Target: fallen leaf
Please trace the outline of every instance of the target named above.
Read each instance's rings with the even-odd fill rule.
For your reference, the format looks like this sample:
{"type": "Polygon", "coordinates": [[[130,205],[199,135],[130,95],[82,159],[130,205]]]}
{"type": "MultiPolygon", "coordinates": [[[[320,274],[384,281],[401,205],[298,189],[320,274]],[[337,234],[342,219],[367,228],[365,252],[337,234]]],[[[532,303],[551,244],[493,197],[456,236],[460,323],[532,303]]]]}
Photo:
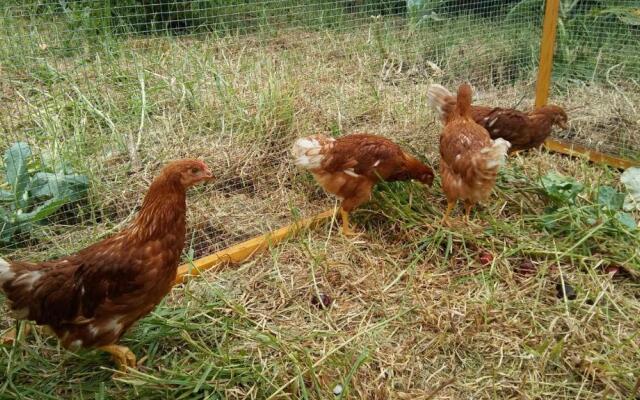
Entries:
{"type": "Polygon", "coordinates": [[[314,295],[311,299],[311,304],[320,309],[325,309],[331,306],[332,302],[332,300],[330,296],[326,294],[322,293],[318,295],[314,295]]]}
{"type": "Polygon", "coordinates": [[[578,297],[575,291],[571,285],[565,281],[563,285],[563,283],[558,283],[556,286],[556,297],[560,299],[564,299],[566,295],[566,299],[570,300],[574,300],[578,297]]]}
{"type": "Polygon", "coordinates": [[[492,262],[494,258],[492,254],[490,252],[486,251],[482,251],[479,255],[479,261],[483,266],[490,265],[492,262]]]}

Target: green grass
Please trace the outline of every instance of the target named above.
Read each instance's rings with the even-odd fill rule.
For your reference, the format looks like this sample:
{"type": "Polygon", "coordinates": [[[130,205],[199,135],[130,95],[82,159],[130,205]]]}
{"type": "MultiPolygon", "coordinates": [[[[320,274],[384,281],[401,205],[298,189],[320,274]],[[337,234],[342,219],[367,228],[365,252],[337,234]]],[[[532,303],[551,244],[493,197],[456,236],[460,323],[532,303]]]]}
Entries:
{"type": "MultiPolygon", "coordinates": [[[[370,203],[353,216],[364,236],[351,241],[343,239],[333,224],[307,232],[241,266],[231,267],[176,288],[153,313],[142,320],[123,340],[143,360],[138,371],[114,377],[109,357],[95,352],[71,353],[60,348],[54,339],[36,333],[14,346],[0,346],[0,398],[332,398],[335,385],[344,385],[344,398],[424,398],[449,382],[437,395],[452,398],[631,398],[640,365],[637,279],[603,272],[607,266],[620,265],[632,271],[640,270],[638,234],[617,225],[585,224],[582,213],[593,206],[598,187],[605,185],[621,190],[618,171],[542,151],[510,159],[493,197],[474,213],[475,224],[444,227],[439,223],[444,207],[439,183],[427,190],[417,184],[381,185],[370,203]],[[538,182],[550,170],[575,178],[587,187],[557,230],[544,229],[549,202],[538,182]],[[556,298],[555,285],[567,280],[578,291],[576,300],[565,302],[556,298]],[[330,294],[335,303],[327,310],[318,310],[309,299],[318,292],[330,294]],[[536,271],[526,276],[520,272],[523,261],[531,261],[536,271]],[[477,261],[484,251],[495,257],[488,266],[477,261]]],[[[189,156],[203,157],[220,179],[214,185],[193,191],[189,199],[190,238],[184,257],[197,257],[286,224],[296,215],[307,215],[333,205],[308,174],[295,170],[289,161],[289,145],[295,137],[317,132],[348,133],[364,130],[393,138],[435,167],[437,163],[439,125],[426,103],[427,84],[440,81],[451,87],[468,78],[477,90],[478,103],[531,107],[534,90],[539,31],[520,19],[506,23],[463,14],[414,24],[398,18],[355,20],[310,27],[270,25],[242,35],[235,31],[183,35],[136,35],[83,29],[91,23],[81,19],[75,29],[65,17],[1,18],[2,96],[0,150],[20,138],[68,163],[91,178],[90,198],[1,253],[4,258],[37,260],[66,254],[122,227],[136,210],[152,176],[166,160],[189,156]]],[[[639,103],[636,75],[603,77],[598,71],[593,78],[560,77],[554,81],[553,100],[570,108],[571,129],[563,134],[604,150],[637,155],[635,108],[639,103]]],[[[612,67],[607,56],[595,67],[599,47],[595,44],[593,72],[612,67]]],[[[9,330],[14,321],[2,317],[0,331],[9,330]]]]}

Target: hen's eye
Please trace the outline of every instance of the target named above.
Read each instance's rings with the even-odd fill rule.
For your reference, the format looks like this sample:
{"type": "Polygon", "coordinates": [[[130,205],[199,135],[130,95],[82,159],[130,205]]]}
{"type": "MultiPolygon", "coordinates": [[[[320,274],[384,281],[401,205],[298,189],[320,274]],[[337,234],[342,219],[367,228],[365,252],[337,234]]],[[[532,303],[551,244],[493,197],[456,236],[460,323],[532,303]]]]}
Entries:
{"type": "Polygon", "coordinates": [[[191,173],[193,174],[197,174],[199,171],[199,169],[194,167],[194,168],[191,169],[191,173]]]}

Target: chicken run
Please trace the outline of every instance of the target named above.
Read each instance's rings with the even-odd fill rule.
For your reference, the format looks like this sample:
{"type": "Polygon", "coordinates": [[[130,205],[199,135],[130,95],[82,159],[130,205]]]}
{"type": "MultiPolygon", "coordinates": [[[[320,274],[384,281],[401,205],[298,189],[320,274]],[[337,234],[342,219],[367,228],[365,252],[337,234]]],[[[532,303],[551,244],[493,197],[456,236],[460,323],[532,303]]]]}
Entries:
{"type": "MultiPolygon", "coordinates": [[[[386,8],[364,8],[375,1],[335,2],[347,16],[367,9],[366,30],[289,28],[284,31],[190,35],[185,9],[153,11],[172,35],[109,35],[97,50],[86,43],[48,60],[48,53],[67,44],[44,35],[29,54],[39,67],[18,66],[19,53],[9,39],[0,52],[13,65],[0,68],[3,131],[12,133],[1,140],[6,181],[0,187],[0,303],[8,312],[0,320],[0,398],[369,398],[373,399],[482,398],[635,398],[640,395],[640,297],[640,148],[637,141],[640,79],[619,64],[608,66],[601,48],[592,74],[583,80],[553,75],[558,57],[568,57],[563,44],[578,2],[592,14],[628,23],[629,34],[637,38],[637,6],[605,12],[589,2],[544,1],[540,17],[517,23],[538,24],[539,47],[524,45],[521,51],[535,54],[534,67],[515,73],[500,54],[515,32],[508,29],[502,41],[486,39],[488,59],[463,34],[445,60],[436,50],[423,58],[404,57],[408,44],[419,45],[421,23],[436,44],[449,32],[438,7],[417,14],[417,24],[405,32],[398,21],[431,1],[384,2],[386,8]],[[183,16],[180,24],[161,15],[173,12],[183,16]],[[406,34],[405,41],[393,42],[391,31],[406,34]],[[596,79],[598,68],[608,68],[602,80],[596,79]],[[115,49],[118,39],[132,52],[115,49]],[[77,158],[71,145],[85,152],[77,158]]],[[[104,28],[82,22],[92,10],[62,7],[67,18],[91,33],[104,28]]],[[[496,5],[506,21],[531,2],[484,2],[496,5]]],[[[485,12],[445,1],[454,16],[485,12]]],[[[5,36],[24,28],[4,20],[5,36]]],[[[460,17],[460,32],[473,33],[465,17],[460,17]]]]}

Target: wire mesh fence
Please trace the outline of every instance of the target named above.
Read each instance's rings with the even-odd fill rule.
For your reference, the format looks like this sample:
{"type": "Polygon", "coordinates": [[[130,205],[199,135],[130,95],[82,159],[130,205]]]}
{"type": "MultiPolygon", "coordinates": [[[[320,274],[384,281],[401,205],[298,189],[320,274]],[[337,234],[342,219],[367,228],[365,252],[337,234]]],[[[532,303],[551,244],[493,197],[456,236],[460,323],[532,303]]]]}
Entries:
{"type": "Polygon", "coordinates": [[[639,122],[637,112],[640,102],[640,60],[638,53],[640,38],[640,2],[627,0],[600,2],[561,1],[554,61],[553,101],[561,102],[572,111],[572,128],[558,135],[560,139],[620,157],[637,161],[640,157],[639,122]]]}
{"type": "MultiPolygon", "coordinates": [[[[165,0],[39,1],[4,1],[0,18],[0,86],[2,97],[0,150],[4,151],[0,243],[3,253],[38,259],[58,255],[81,247],[124,226],[135,213],[154,174],[168,160],[186,157],[204,158],[219,178],[215,184],[199,189],[190,197],[189,252],[196,258],[282,225],[298,215],[308,215],[333,203],[307,174],[297,172],[290,163],[289,146],[295,137],[318,132],[344,133],[367,131],[392,137],[432,163],[436,160],[439,127],[426,102],[426,87],[435,81],[452,87],[464,79],[473,82],[478,103],[524,108],[532,108],[544,6],[543,1],[451,0],[271,0],[249,1],[199,0],[165,0]]],[[[552,101],[569,107],[572,128],[560,137],[616,154],[638,158],[638,86],[638,2],[563,1],[554,69],[552,101]]]]}

